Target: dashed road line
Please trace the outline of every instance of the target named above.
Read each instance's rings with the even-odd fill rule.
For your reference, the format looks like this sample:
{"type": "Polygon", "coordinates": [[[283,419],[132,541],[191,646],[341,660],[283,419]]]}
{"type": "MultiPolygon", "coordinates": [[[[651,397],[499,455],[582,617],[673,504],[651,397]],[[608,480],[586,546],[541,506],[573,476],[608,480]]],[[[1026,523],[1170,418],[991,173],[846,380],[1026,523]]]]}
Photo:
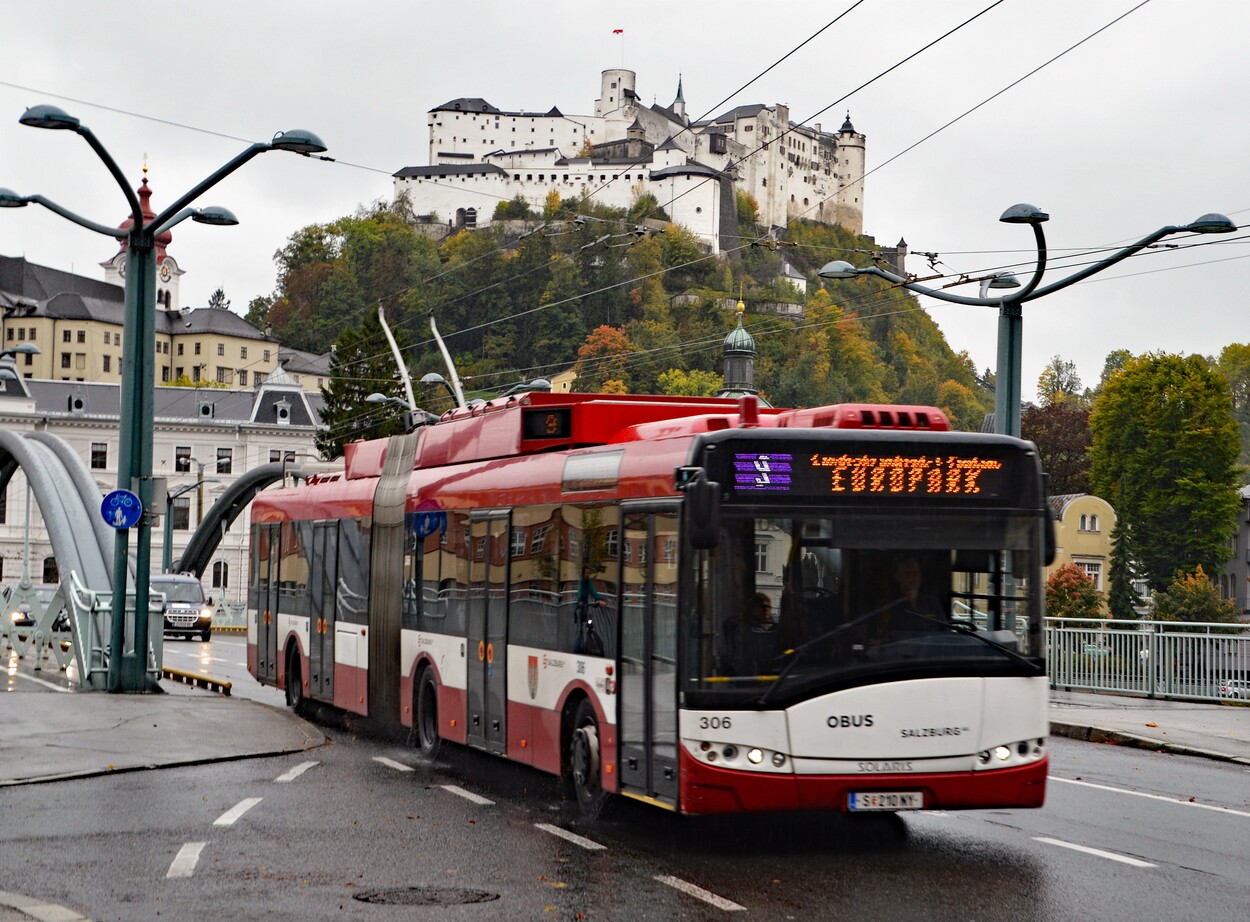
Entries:
{"type": "Polygon", "coordinates": [[[1180,798],[1164,796],[1093,783],[1084,781],[1051,776],[1049,780],[1059,782],[1155,800],[1166,803],[1215,811],[1237,816],[1250,817],[1250,812],[1240,811],[1235,809],[1214,805],[1199,803],[1180,798]]]}
{"type": "Polygon", "coordinates": [[[297,765],[278,777],[274,779],[274,783],[287,783],[293,781],[305,772],[319,764],[317,761],[308,761],[297,765]]]}
{"type": "Polygon", "coordinates": [[[1064,848],[1141,868],[1153,868],[1157,865],[1148,862],[1111,852],[1047,837],[1033,837],[1036,841],[1064,848]]]}
{"type": "Polygon", "coordinates": [[[0,891],[0,908],[11,908],[42,922],[90,922],[90,920],[63,906],[47,903],[41,900],[12,892],[0,891]]]}
{"type": "Polygon", "coordinates": [[[167,872],[166,878],[189,878],[193,875],[201,853],[207,842],[193,842],[184,844],[176,855],[167,872]]]}
{"type": "Polygon", "coordinates": [[[442,785],[441,787],[445,790],[479,805],[494,805],[495,802],[489,799],[473,793],[455,785],[442,785]]]}
{"type": "Polygon", "coordinates": [[[561,838],[588,850],[605,850],[606,846],[551,824],[540,823],[534,825],[539,829],[561,838]]]}
{"type": "Polygon", "coordinates": [[[384,757],[374,757],[374,760],[382,764],[395,770],[407,772],[415,771],[412,767],[391,759],[384,757]]]}
{"type": "Polygon", "coordinates": [[[246,798],[214,821],[213,826],[231,826],[249,810],[261,802],[262,798],[246,798]]]}
{"type": "Polygon", "coordinates": [[[745,911],[746,907],[719,896],[695,885],[675,877],[663,875],[657,875],[654,879],[724,911],[745,911]]]}

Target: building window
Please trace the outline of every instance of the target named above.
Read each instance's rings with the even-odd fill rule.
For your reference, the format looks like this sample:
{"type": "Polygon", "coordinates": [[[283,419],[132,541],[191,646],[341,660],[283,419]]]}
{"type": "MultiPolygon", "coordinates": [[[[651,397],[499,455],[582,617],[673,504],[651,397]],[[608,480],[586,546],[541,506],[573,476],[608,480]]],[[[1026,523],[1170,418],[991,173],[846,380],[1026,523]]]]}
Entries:
{"type": "Polygon", "coordinates": [[[530,555],[538,555],[542,554],[544,550],[545,538],[550,531],[552,526],[549,524],[544,524],[535,529],[530,542],[530,555]]]}
{"type": "Polygon", "coordinates": [[[177,345],[177,355],[182,356],[184,353],[184,344],[180,342],[177,345]]]}
{"type": "Polygon", "coordinates": [[[176,497],[173,504],[170,508],[169,514],[171,515],[171,527],[175,530],[188,530],[190,526],[190,515],[191,501],[189,496],[176,497]]]}
{"type": "Polygon", "coordinates": [[[86,340],[86,329],[82,330],[77,330],[77,342],[85,344],[86,340]]]}
{"type": "Polygon", "coordinates": [[[216,469],[218,473],[224,474],[228,474],[232,473],[232,448],[217,448],[217,460],[216,469]]]}
{"type": "Polygon", "coordinates": [[[1101,592],[1103,590],[1102,577],[1102,565],[1101,561],[1084,561],[1078,560],[1074,562],[1090,579],[1094,584],[1096,589],[1101,592]]]}
{"type": "Polygon", "coordinates": [[[240,386],[247,386],[248,380],[248,374],[247,370],[243,369],[238,369],[238,378],[240,386]]]}
{"type": "Polygon", "coordinates": [[[217,589],[228,589],[229,566],[227,562],[223,561],[217,561],[213,563],[212,572],[212,588],[217,589]]]}
{"type": "Polygon", "coordinates": [[[103,442],[91,442],[90,465],[91,469],[100,470],[107,468],[107,443],[103,442]]]}
{"type": "Polygon", "coordinates": [[[286,462],[290,463],[295,461],[295,450],[289,450],[285,452],[285,458],[282,450],[272,449],[269,454],[269,459],[271,463],[285,460],[286,462]]]}
{"type": "Polygon", "coordinates": [[[510,555],[514,558],[519,558],[525,553],[526,541],[525,531],[522,529],[512,529],[510,539],[510,555]]]}
{"type": "Polygon", "coordinates": [[[270,361],[271,354],[270,350],[266,349],[267,350],[263,350],[263,361],[268,362],[270,361]]]}
{"type": "Polygon", "coordinates": [[[175,451],[174,468],[175,472],[182,473],[188,473],[191,469],[191,448],[188,446],[176,446],[175,451]]]}
{"type": "Polygon", "coordinates": [[[60,367],[63,369],[68,369],[72,367],[72,360],[71,353],[62,352],[61,355],[61,362],[60,367]]]}
{"type": "Polygon", "coordinates": [[[246,346],[240,346],[240,359],[247,359],[247,353],[248,351],[246,346]]]}
{"type": "Polygon", "coordinates": [[[216,375],[217,383],[227,383],[227,369],[218,367],[216,375]]]}
{"type": "Polygon", "coordinates": [[[111,372],[111,356],[105,354],[102,358],[102,370],[105,374],[111,372]]]}
{"type": "Polygon", "coordinates": [[[756,558],[755,568],[757,573],[768,573],[768,544],[765,542],[759,542],[755,544],[755,560],[756,558]]]}
{"type": "Polygon", "coordinates": [[[103,335],[105,345],[111,345],[111,340],[112,336],[111,331],[105,331],[103,335]]]}
{"type": "Polygon", "coordinates": [[[72,342],[72,331],[68,330],[63,330],[63,343],[68,343],[72,342]]]}
{"type": "Polygon", "coordinates": [[[225,352],[225,347],[224,343],[217,343],[217,352],[218,356],[224,356],[225,352]]]}
{"type": "Polygon", "coordinates": [[[193,351],[195,355],[201,355],[201,343],[199,342],[194,343],[194,347],[193,351]]]}
{"type": "Polygon", "coordinates": [[[612,558],[618,557],[619,551],[619,530],[615,529],[611,529],[606,534],[604,540],[604,546],[605,556],[612,558]]]}
{"type": "Polygon", "coordinates": [[[59,569],[56,560],[54,556],[44,558],[42,570],[42,583],[49,585],[60,584],[59,569]]]}
{"type": "Polygon", "coordinates": [[[168,382],[169,378],[169,370],[168,366],[162,366],[161,371],[161,378],[162,382],[168,382]]]}

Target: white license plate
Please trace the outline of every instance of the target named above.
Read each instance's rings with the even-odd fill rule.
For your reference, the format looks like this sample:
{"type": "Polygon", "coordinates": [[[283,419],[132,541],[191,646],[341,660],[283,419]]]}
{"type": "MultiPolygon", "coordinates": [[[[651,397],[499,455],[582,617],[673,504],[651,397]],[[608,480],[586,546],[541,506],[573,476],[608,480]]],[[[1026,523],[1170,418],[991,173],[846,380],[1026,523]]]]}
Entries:
{"type": "Polygon", "coordinates": [[[849,810],[853,812],[869,811],[921,810],[924,806],[922,792],[850,792],[849,797],[849,810]]]}

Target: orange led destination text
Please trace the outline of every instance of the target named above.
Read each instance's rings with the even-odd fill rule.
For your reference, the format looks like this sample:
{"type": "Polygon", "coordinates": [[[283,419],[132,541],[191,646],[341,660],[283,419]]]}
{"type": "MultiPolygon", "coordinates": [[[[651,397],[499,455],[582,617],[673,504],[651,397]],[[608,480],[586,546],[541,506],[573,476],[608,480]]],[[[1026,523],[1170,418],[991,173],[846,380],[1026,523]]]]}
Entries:
{"type": "Polygon", "coordinates": [[[1002,470],[1002,461],[975,457],[883,457],[867,455],[847,455],[825,456],[817,454],[811,457],[812,466],[831,469],[831,492],[954,495],[978,494],[981,490],[979,479],[984,472],[1002,470]]]}

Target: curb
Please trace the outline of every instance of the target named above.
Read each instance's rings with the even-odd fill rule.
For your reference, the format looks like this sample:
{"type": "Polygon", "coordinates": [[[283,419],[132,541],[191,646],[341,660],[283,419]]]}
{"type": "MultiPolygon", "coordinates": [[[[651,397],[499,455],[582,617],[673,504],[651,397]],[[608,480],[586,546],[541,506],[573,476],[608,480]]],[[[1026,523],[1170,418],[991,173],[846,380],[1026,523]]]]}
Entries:
{"type": "Polygon", "coordinates": [[[225,696],[231,696],[232,682],[202,675],[190,673],[170,667],[162,667],[162,677],[181,682],[188,685],[219,692],[225,696]]]}
{"type": "Polygon", "coordinates": [[[1219,752],[1163,741],[1122,732],[1066,723],[1050,722],[1050,735],[1090,742],[1124,746],[1146,750],[1163,751],[1173,754],[1191,756],[1241,764],[1250,764],[1250,759],[1219,752]]]}

